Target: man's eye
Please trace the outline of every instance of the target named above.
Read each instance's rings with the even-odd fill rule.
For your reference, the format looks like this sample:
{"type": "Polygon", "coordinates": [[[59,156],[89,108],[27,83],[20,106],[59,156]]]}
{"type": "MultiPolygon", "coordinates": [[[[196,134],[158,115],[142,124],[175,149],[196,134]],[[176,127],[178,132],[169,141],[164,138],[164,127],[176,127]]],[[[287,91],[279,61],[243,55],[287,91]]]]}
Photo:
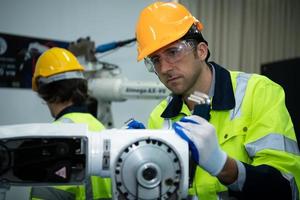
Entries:
{"type": "Polygon", "coordinates": [[[150,59],[153,64],[158,64],[160,61],[159,57],[153,57],[151,58],[150,59]]]}
{"type": "Polygon", "coordinates": [[[178,55],[179,52],[180,54],[180,49],[178,48],[170,48],[172,49],[167,49],[169,50],[165,51],[165,54],[169,57],[174,57],[178,55]]]}

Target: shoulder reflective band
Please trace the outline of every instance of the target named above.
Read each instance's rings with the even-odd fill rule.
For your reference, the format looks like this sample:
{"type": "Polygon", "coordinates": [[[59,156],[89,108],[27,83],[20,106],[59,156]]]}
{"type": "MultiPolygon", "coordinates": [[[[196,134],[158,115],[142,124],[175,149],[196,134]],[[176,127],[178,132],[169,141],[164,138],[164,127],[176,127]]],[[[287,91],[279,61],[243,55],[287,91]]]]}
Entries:
{"type": "Polygon", "coordinates": [[[71,71],[67,72],[61,73],[48,77],[40,77],[38,80],[39,84],[44,85],[44,84],[48,84],[56,81],[68,79],[85,79],[82,72],[80,71],[71,71]]]}

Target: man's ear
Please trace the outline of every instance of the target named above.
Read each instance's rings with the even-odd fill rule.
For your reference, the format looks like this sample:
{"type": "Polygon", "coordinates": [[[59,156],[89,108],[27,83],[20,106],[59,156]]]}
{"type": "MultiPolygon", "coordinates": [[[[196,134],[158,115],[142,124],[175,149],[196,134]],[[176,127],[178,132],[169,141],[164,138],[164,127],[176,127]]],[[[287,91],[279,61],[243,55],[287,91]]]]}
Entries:
{"type": "Polygon", "coordinates": [[[208,47],[206,43],[202,42],[200,42],[197,46],[197,54],[198,56],[201,61],[204,61],[208,55],[208,47]]]}

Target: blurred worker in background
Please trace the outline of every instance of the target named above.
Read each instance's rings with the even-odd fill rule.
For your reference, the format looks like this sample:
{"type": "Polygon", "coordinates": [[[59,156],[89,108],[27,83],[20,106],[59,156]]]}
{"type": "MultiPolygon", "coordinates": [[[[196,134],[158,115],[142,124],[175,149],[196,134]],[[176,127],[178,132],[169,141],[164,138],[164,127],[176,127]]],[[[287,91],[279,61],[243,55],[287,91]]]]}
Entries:
{"type": "Polygon", "coordinates": [[[172,128],[184,139],[188,141],[194,159],[198,165],[190,191],[190,198],[203,200],[228,199],[298,199],[300,184],[300,155],[291,118],[286,108],[284,91],[279,85],[260,75],[229,71],[216,63],[208,61],[210,54],[207,41],[202,36],[203,25],[182,5],[174,2],[155,2],[141,11],[136,27],[138,61],[144,60],[148,70],[155,73],[163,84],[172,91],[172,94],[155,107],[150,116],[148,126],[153,129],[172,128]],[[187,98],[196,91],[209,95],[211,103],[209,116],[208,120],[192,114],[195,104],[187,98]]]}
{"type": "MultiPolygon", "coordinates": [[[[32,80],[32,88],[47,104],[52,116],[56,119],[54,123],[82,123],[87,124],[90,131],[96,131],[98,132],[106,128],[101,123],[87,111],[86,101],[88,97],[88,90],[87,81],[83,75],[84,68],[72,53],[65,49],[55,47],[46,51],[38,58],[32,80]]],[[[33,187],[31,191],[31,198],[36,199],[107,199],[111,198],[111,183],[110,179],[105,179],[94,176],[87,180],[84,186],[68,186],[46,187],[33,187]]]]}

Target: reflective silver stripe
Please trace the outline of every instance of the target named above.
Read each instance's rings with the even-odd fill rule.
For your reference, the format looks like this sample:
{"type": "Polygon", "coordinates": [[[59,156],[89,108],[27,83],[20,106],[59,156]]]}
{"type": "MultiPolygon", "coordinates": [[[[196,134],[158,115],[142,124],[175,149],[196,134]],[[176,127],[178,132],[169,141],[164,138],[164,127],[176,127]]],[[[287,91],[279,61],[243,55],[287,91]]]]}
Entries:
{"type": "MultiPolygon", "coordinates": [[[[86,200],[93,200],[93,190],[91,180],[89,177],[85,184],[84,187],[85,185],[85,194],[86,200]]],[[[63,118],[58,118],[60,119],[56,120],[62,123],[74,123],[74,121],[72,119],[68,118],[67,118],[61,117],[63,118]]]]}
{"type": "Polygon", "coordinates": [[[172,129],[172,120],[171,119],[167,119],[165,118],[164,120],[162,129],[172,129]]]}
{"type": "Polygon", "coordinates": [[[253,74],[249,74],[241,72],[241,73],[238,74],[236,82],[235,99],[235,107],[231,112],[231,119],[232,121],[235,117],[239,117],[241,114],[241,107],[248,83],[248,81],[252,75],[253,74]]]}
{"type": "Polygon", "coordinates": [[[85,79],[83,73],[80,71],[71,71],[67,72],[61,73],[48,77],[40,77],[38,80],[39,83],[42,84],[48,84],[56,81],[68,79],[75,79],[73,78],[81,79],[85,79]]]}
{"type": "Polygon", "coordinates": [[[299,200],[299,193],[297,185],[295,179],[291,174],[283,173],[282,172],[283,177],[287,179],[290,183],[290,185],[292,192],[292,200],[299,200]]]}
{"type": "Polygon", "coordinates": [[[75,200],[75,194],[62,190],[51,187],[33,187],[31,190],[31,198],[36,198],[46,200],[75,200]]]}
{"type": "Polygon", "coordinates": [[[74,121],[69,118],[60,118],[57,120],[56,121],[63,123],[74,123],[74,121]]]}
{"type": "Polygon", "coordinates": [[[198,197],[195,195],[188,195],[188,196],[187,200],[198,200],[198,197]]]}
{"type": "Polygon", "coordinates": [[[85,192],[86,200],[93,200],[93,190],[92,186],[91,177],[89,177],[85,183],[85,192]]]}
{"type": "MultiPolygon", "coordinates": [[[[172,129],[172,120],[170,119],[165,118],[164,120],[162,129],[172,129]]],[[[173,98],[172,96],[168,96],[166,100],[168,104],[170,103],[173,98]]]]}
{"type": "Polygon", "coordinates": [[[297,142],[293,140],[288,138],[283,135],[275,133],[271,133],[253,142],[246,144],[245,147],[248,153],[251,158],[255,156],[257,152],[266,149],[270,149],[283,151],[297,155],[300,155],[298,147],[297,142]]]}
{"type": "Polygon", "coordinates": [[[173,97],[169,95],[166,99],[167,103],[169,104],[173,98],[173,97]]]}
{"type": "Polygon", "coordinates": [[[239,160],[235,160],[236,164],[237,164],[238,172],[238,179],[237,177],[236,181],[229,185],[227,187],[234,191],[242,191],[242,189],[244,185],[246,178],[246,170],[244,164],[242,164],[239,160]]]}

